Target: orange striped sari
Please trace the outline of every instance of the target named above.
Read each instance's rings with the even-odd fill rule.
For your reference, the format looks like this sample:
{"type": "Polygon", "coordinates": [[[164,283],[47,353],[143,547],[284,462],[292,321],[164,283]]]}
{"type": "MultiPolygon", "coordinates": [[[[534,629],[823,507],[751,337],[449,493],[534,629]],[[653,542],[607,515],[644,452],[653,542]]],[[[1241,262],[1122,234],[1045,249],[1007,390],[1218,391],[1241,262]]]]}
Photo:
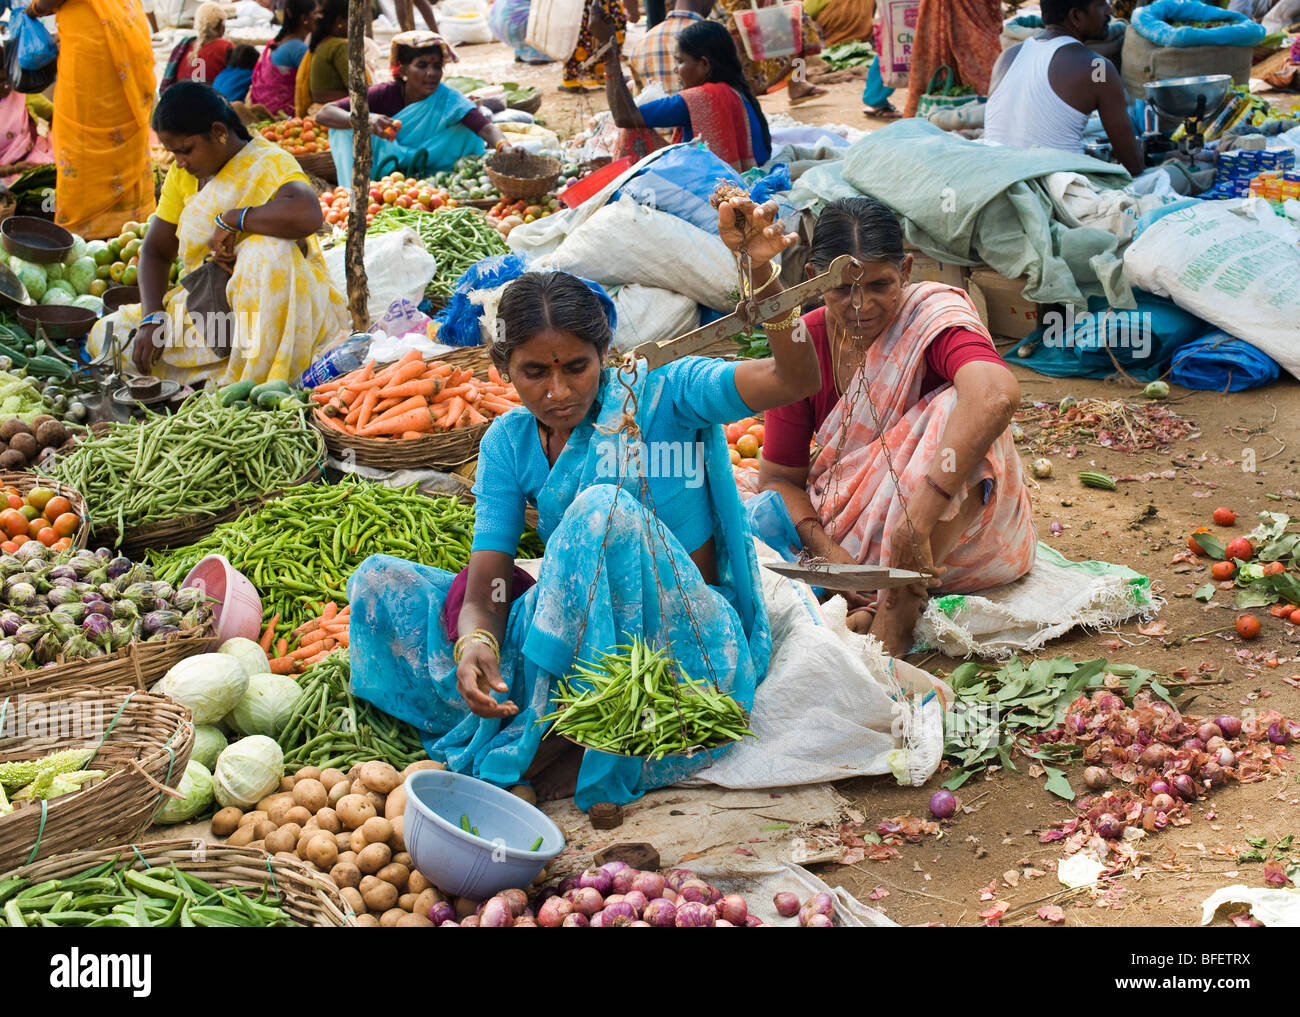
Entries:
{"type": "MultiPolygon", "coordinates": [[[[955,325],[988,335],[965,291],[933,281],[908,286],[900,312],[884,334],[868,349],[845,394],[815,435],[820,451],[807,478],[810,500],[828,534],[861,564],[890,566],[902,561],[909,550],[904,510],[884,451],[886,445],[905,498],[915,498],[935,460],[943,458],[939,443],[958,396],[951,383],[922,395],[927,346],[943,332],[955,325]],[[872,405],[881,417],[877,425],[872,405]]],[[[992,495],[944,562],[943,592],[961,593],[997,587],[1021,577],[1032,567],[1037,540],[1021,464],[1009,429],[995,440],[982,463],[956,494],[941,521],[955,518],[970,489],[986,479],[992,481],[992,495]]]]}
{"type": "Polygon", "coordinates": [[[154,180],[149,145],[149,121],[156,85],[149,26],[140,0],[69,0],[56,11],[60,49],[54,99],[52,140],[57,168],[56,197],[56,223],[86,238],[112,238],[130,221],[143,221],[155,209],[154,180]]]}

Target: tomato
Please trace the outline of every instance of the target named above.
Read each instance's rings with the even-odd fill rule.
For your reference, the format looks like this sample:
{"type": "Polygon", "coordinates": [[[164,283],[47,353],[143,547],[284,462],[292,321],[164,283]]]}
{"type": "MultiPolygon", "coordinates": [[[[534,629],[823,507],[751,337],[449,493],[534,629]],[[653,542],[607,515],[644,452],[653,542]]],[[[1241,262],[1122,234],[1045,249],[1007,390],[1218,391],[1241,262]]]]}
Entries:
{"type": "Polygon", "coordinates": [[[735,443],[735,447],[742,457],[747,459],[756,457],[759,450],[759,444],[757,439],[753,434],[745,433],[740,436],[735,443]]]}
{"type": "Polygon", "coordinates": [[[1281,561],[1276,561],[1265,564],[1262,571],[1264,576],[1276,575],[1285,571],[1285,566],[1281,561]]]}
{"type": "Polygon", "coordinates": [[[409,195],[404,193],[400,195],[396,198],[396,205],[401,208],[408,209],[412,206],[412,200],[409,195]]]}
{"type": "Polygon", "coordinates": [[[14,541],[10,540],[6,540],[0,543],[0,550],[7,554],[11,554],[17,551],[21,545],[14,541]]]}
{"type": "Polygon", "coordinates": [[[59,534],[49,525],[40,529],[36,534],[36,539],[49,548],[59,539],[59,534]]]}
{"type": "Polygon", "coordinates": [[[316,141],[316,135],[314,131],[310,129],[306,129],[301,135],[303,142],[316,141]]]}
{"type": "Polygon", "coordinates": [[[1242,639],[1249,640],[1257,638],[1261,630],[1260,622],[1254,615],[1244,614],[1237,617],[1235,624],[1236,631],[1242,639]]]}
{"type": "Polygon", "coordinates": [[[1273,605],[1269,609],[1270,616],[1284,618],[1289,617],[1292,613],[1298,609],[1297,605],[1286,603],[1278,603],[1273,605]]]}
{"type": "Polygon", "coordinates": [[[752,426],[746,430],[746,433],[753,435],[757,438],[760,446],[762,445],[764,437],[764,426],[761,422],[752,426]]]}
{"type": "Polygon", "coordinates": [[[1199,533],[1206,533],[1210,532],[1209,527],[1198,527],[1188,539],[1188,546],[1191,551],[1198,555],[1204,556],[1206,552],[1195,540],[1195,535],[1199,533]]]}
{"type": "Polygon", "coordinates": [[[758,470],[760,466],[759,460],[755,458],[742,458],[738,466],[742,469],[749,469],[758,470]]]}
{"type": "Polygon", "coordinates": [[[1237,568],[1234,562],[1228,561],[1221,561],[1214,564],[1211,568],[1211,574],[1213,579],[1221,581],[1231,579],[1236,574],[1237,568]]]}
{"type": "Polygon", "coordinates": [[[1214,510],[1212,516],[1213,520],[1217,525],[1224,526],[1232,526],[1236,520],[1237,514],[1231,510],[1225,507],[1219,507],[1214,510]]]}
{"type": "Polygon", "coordinates": [[[1238,537],[1229,542],[1225,548],[1225,558],[1233,558],[1245,561],[1249,560],[1254,554],[1254,547],[1250,540],[1244,537],[1238,537]]]}
{"type": "Polygon", "coordinates": [[[342,217],[338,211],[330,210],[325,214],[324,219],[327,224],[334,225],[339,224],[342,217]]]}
{"type": "Polygon", "coordinates": [[[726,425],[724,429],[726,438],[729,444],[733,445],[745,432],[739,423],[731,423],[726,425]]]}
{"type": "Polygon", "coordinates": [[[1294,624],[1300,625],[1300,607],[1296,607],[1294,611],[1288,616],[1288,621],[1294,624]]]}
{"type": "Polygon", "coordinates": [[[56,496],[47,501],[43,511],[46,518],[52,520],[63,514],[71,511],[72,507],[70,502],[66,497],[56,496]]]}
{"type": "Polygon", "coordinates": [[[730,459],[733,465],[738,465],[741,461],[742,458],[737,450],[734,447],[729,449],[729,453],[730,459]]]}
{"type": "Polygon", "coordinates": [[[73,536],[80,525],[81,519],[74,513],[68,512],[62,514],[55,519],[52,526],[56,533],[60,537],[64,537],[73,536]]]}
{"type": "Polygon", "coordinates": [[[6,496],[7,497],[8,507],[11,509],[21,509],[25,503],[23,498],[16,494],[11,493],[6,496]]]}
{"type": "Polygon", "coordinates": [[[373,202],[367,206],[367,215],[372,217],[381,210],[381,205],[373,202]]]}
{"type": "Polygon", "coordinates": [[[446,199],[436,194],[430,199],[429,204],[432,209],[435,209],[443,207],[446,199]]]}
{"type": "Polygon", "coordinates": [[[395,204],[398,196],[398,191],[390,186],[382,192],[382,200],[384,204],[392,205],[395,204]]]}
{"type": "Polygon", "coordinates": [[[0,512],[0,528],[9,538],[26,537],[29,531],[29,521],[20,511],[13,509],[6,509],[0,512]]]}

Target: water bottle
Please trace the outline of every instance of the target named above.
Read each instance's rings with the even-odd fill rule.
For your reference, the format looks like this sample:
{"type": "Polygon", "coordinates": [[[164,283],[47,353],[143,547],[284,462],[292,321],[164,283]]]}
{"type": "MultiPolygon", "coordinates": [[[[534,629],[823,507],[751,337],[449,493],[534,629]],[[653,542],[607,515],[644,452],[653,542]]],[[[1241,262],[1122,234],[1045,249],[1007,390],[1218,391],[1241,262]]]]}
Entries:
{"type": "Polygon", "coordinates": [[[312,388],[363,367],[372,339],[371,333],[354,333],[345,342],[312,363],[299,380],[301,387],[312,388]]]}

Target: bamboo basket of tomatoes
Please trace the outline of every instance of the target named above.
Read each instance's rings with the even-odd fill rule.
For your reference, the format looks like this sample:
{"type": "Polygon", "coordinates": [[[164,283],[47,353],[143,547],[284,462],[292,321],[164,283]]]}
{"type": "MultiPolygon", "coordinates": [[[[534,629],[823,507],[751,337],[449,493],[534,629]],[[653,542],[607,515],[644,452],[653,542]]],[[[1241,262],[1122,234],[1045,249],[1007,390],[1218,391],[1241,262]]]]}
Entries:
{"type": "Polygon", "coordinates": [[[328,140],[328,132],[309,117],[303,118],[294,117],[251,125],[251,129],[256,131],[265,139],[278,145],[294,156],[306,174],[334,183],[338,182],[328,140]]]}
{"type": "Polygon", "coordinates": [[[26,540],[35,539],[57,551],[86,548],[90,532],[90,526],[85,499],[75,489],[59,481],[25,472],[0,472],[0,495],[7,499],[7,507],[0,511],[0,528],[5,538],[0,544],[0,551],[13,554],[26,540]]]}

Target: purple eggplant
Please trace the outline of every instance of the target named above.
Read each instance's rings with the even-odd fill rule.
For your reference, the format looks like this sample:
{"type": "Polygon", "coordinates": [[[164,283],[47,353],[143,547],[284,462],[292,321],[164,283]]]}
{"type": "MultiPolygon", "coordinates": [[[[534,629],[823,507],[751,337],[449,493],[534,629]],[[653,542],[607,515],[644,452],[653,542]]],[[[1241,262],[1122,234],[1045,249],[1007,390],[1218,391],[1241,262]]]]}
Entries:
{"type": "Polygon", "coordinates": [[[24,621],[23,617],[17,612],[10,610],[4,610],[0,612],[0,631],[5,636],[11,636],[15,634],[24,621]]]}
{"type": "Polygon", "coordinates": [[[115,580],[132,569],[133,565],[130,559],[122,556],[118,556],[109,561],[107,568],[107,575],[110,580],[115,580]]]}
{"type": "Polygon", "coordinates": [[[41,637],[44,633],[45,629],[43,625],[28,622],[21,625],[15,632],[12,637],[17,641],[29,645],[34,645],[41,637]]]}
{"type": "Polygon", "coordinates": [[[167,624],[158,628],[151,636],[147,637],[149,641],[157,641],[162,640],[174,634],[180,633],[181,629],[177,625],[167,624]]]}
{"type": "Polygon", "coordinates": [[[16,607],[22,607],[31,604],[37,596],[37,589],[30,583],[20,581],[6,584],[5,595],[9,603],[16,607]]]}
{"type": "Polygon", "coordinates": [[[80,578],[75,568],[68,564],[62,564],[52,567],[47,575],[51,582],[65,579],[73,581],[77,581],[80,578]]]}
{"type": "Polygon", "coordinates": [[[88,614],[82,623],[82,630],[92,637],[108,637],[110,633],[110,620],[102,614],[88,614]]]}
{"type": "Polygon", "coordinates": [[[112,550],[106,547],[100,547],[95,550],[94,555],[99,559],[106,562],[110,560],[115,556],[112,550]]]}
{"type": "Polygon", "coordinates": [[[57,607],[62,605],[81,604],[82,598],[72,587],[56,586],[49,591],[48,598],[49,603],[57,607]]]}
{"type": "Polygon", "coordinates": [[[146,615],[143,620],[143,630],[147,639],[158,634],[159,629],[169,626],[175,629],[182,617],[179,612],[167,610],[155,610],[146,615]]]}

